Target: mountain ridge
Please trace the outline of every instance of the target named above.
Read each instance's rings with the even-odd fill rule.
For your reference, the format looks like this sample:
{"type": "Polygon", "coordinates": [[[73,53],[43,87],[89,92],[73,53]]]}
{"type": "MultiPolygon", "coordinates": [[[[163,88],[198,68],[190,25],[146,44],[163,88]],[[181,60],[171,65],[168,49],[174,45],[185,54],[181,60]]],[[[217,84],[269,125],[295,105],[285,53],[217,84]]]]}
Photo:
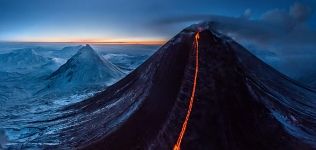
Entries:
{"type": "Polygon", "coordinates": [[[0,63],[2,68],[11,72],[11,68],[18,68],[13,70],[12,71],[15,72],[23,71],[23,69],[33,68],[34,67],[38,67],[45,64],[50,62],[51,60],[42,56],[38,54],[37,53],[34,49],[30,48],[25,48],[27,49],[19,49],[8,53],[0,54],[0,63]]]}

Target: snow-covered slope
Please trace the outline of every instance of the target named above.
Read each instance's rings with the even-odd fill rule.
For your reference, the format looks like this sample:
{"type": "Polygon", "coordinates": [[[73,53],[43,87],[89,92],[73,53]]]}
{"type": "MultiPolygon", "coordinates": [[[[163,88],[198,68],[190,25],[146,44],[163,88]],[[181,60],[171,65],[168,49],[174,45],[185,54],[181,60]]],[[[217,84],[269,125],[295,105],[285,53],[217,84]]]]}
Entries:
{"type": "Polygon", "coordinates": [[[26,48],[28,49],[23,49],[15,50],[9,53],[1,54],[0,57],[0,68],[2,71],[15,72],[24,72],[29,70],[35,68],[39,67],[48,63],[52,60],[48,59],[50,58],[46,58],[38,54],[32,49],[26,48]]]}
{"type": "Polygon", "coordinates": [[[124,75],[121,70],[106,60],[99,56],[97,52],[88,45],[83,47],[63,65],[59,69],[54,72],[48,77],[49,83],[48,88],[68,89],[71,88],[85,88],[94,85],[108,86],[124,75]]]}

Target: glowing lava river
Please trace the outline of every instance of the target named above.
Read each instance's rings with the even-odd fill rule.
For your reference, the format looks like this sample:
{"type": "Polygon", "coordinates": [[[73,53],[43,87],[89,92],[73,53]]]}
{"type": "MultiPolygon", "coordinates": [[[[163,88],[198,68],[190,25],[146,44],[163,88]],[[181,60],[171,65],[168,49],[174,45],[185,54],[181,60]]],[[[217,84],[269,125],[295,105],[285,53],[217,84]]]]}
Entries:
{"type": "Polygon", "coordinates": [[[277,71],[259,59],[232,39],[217,32],[211,22],[207,22],[190,26],[182,31],[164,45],[139,67],[121,80],[93,97],[78,103],[67,106],[61,109],[59,113],[48,119],[30,123],[24,130],[35,132],[22,137],[27,138],[27,142],[9,141],[7,149],[94,149],[118,150],[127,149],[132,150],[143,149],[158,150],[162,149],[187,150],[203,150],[207,149],[222,150],[285,150],[309,150],[316,149],[316,91],[296,82],[277,71]]]}
{"type": "Polygon", "coordinates": [[[199,62],[199,54],[198,56],[199,48],[199,32],[197,32],[195,36],[194,42],[195,52],[196,59],[195,66],[194,82],[193,84],[192,91],[191,95],[188,109],[187,114],[185,118],[184,123],[183,123],[181,131],[178,138],[177,142],[174,147],[174,150],[180,150],[181,146],[181,143],[187,127],[187,122],[188,124],[189,119],[192,109],[195,97],[195,93],[197,81],[198,76],[199,62]]]}

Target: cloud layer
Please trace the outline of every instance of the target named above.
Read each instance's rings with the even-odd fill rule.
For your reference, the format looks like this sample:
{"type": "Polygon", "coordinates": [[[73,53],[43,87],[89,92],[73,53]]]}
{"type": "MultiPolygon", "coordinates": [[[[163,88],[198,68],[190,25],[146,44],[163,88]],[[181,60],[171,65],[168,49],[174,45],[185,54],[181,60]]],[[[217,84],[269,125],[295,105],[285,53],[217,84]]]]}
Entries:
{"type": "Polygon", "coordinates": [[[230,17],[215,15],[194,15],[175,18],[169,18],[158,21],[158,26],[163,27],[169,27],[175,24],[207,20],[215,22],[215,28],[234,39],[245,46],[255,51],[261,50],[266,51],[270,51],[276,54],[279,61],[277,65],[270,63],[280,71],[294,78],[301,78],[314,71],[316,76],[316,69],[314,69],[316,64],[316,30],[311,28],[308,23],[313,12],[311,8],[300,3],[295,3],[287,9],[273,9],[264,13],[257,19],[251,19],[252,12],[251,9],[246,9],[244,13],[239,17],[230,17]]]}

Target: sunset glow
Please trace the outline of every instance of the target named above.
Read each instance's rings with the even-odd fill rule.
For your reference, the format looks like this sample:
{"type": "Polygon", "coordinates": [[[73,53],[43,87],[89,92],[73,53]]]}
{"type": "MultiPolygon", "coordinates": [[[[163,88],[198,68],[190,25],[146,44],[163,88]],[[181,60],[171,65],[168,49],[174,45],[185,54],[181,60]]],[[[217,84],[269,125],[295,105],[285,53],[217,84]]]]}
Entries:
{"type": "Polygon", "coordinates": [[[11,41],[7,41],[10,42],[22,42],[41,43],[80,43],[107,44],[136,44],[153,45],[161,45],[165,43],[167,41],[164,39],[82,39],[78,38],[73,39],[65,38],[50,38],[32,39],[31,38],[27,40],[21,39],[23,40],[11,41]]]}

